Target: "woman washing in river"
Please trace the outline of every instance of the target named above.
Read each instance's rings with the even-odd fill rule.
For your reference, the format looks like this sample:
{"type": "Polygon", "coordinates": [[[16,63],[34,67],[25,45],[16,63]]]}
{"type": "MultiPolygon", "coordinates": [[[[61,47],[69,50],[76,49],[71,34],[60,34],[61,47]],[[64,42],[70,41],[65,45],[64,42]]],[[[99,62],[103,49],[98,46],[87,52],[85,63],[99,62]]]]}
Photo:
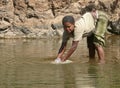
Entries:
{"type": "Polygon", "coordinates": [[[75,22],[74,18],[71,16],[66,16],[62,19],[62,23],[64,28],[63,38],[62,39],[62,43],[60,48],[56,59],[55,60],[56,63],[60,63],[66,61],[73,53],[76,49],[78,45],[78,44],[83,37],[87,37],[87,43],[89,51],[89,58],[90,58],[89,60],[95,59],[95,50],[96,50],[98,55],[99,61],[99,63],[105,63],[105,59],[103,46],[105,45],[104,35],[106,30],[108,19],[107,14],[106,14],[103,12],[96,10],[95,6],[94,5],[90,5],[88,8],[89,12],[86,12],[80,19],[75,22]],[[72,45],[66,54],[64,55],[66,49],[67,43],[70,37],[74,38],[73,39],[72,45]]]}

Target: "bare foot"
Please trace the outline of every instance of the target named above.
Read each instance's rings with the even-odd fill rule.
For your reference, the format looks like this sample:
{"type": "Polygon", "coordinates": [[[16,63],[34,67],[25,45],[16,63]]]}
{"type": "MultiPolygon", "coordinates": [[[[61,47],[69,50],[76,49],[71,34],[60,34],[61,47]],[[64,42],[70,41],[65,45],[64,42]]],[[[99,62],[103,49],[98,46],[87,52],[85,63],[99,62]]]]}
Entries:
{"type": "Polygon", "coordinates": [[[105,64],[105,60],[99,60],[98,64],[105,64]]]}

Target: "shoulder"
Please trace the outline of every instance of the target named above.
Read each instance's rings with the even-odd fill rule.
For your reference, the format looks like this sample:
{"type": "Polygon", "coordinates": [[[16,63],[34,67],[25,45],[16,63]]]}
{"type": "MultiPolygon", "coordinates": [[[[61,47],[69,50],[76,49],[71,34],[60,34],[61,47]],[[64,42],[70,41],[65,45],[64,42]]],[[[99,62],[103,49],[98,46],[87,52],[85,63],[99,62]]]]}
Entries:
{"type": "Polygon", "coordinates": [[[70,36],[68,32],[64,30],[62,38],[63,42],[67,42],[69,40],[70,36]]]}
{"type": "Polygon", "coordinates": [[[92,16],[90,12],[86,12],[82,17],[87,17],[92,16]]]}

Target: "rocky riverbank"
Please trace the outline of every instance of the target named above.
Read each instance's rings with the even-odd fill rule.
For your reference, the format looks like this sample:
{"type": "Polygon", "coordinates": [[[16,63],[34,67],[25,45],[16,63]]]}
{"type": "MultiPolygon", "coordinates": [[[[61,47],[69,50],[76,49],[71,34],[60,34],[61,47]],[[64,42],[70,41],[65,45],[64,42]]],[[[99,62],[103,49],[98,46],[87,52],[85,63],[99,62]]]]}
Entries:
{"type": "Polygon", "coordinates": [[[76,19],[82,15],[83,9],[82,8],[91,3],[94,3],[99,7],[97,8],[106,11],[109,15],[110,20],[112,20],[113,21],[118,19],[119,18],[120,10],[120,1],[118,0],[0,0],[0,38],[44,38],[53,37],[57,35],[58,37],[59,33],[58,35],[51,27],[51,24],[55,24],[55,25],[59,32],[60,30],[61,32],[62,28],[61,21],[62,17],[69,14],[74,16],[75,18],[76,19]]]}

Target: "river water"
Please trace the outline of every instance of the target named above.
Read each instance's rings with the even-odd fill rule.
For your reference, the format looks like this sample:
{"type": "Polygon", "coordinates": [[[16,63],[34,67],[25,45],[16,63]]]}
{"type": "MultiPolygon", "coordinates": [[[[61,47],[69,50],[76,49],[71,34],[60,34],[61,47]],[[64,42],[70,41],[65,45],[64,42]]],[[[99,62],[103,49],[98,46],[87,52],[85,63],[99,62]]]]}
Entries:
{"type": "MultiPolygon", "coordinates": [[[[98,64],[95,62],[93,63],[87,63],[88,59],[88,52],[86,46],[86,40],[84,39],[81,41],[77,49],[71,57],[70,59],[74,62],[73,63],[63,64],[54,64],[50,63],[55,59],[56,56],[61,43],[61,39],[9,39],[1,39],[0,42],[0,88],[120,88],[120,36],[109,36],[105,39],[107,40],[105,48],[105,55],[106,63],[104,64],[98,64]]],[[[97,54],[96,56],[96,60],[97,62],[97,54]]],[[[68,44],[69,48],[70,44],[68,44]]]]}

